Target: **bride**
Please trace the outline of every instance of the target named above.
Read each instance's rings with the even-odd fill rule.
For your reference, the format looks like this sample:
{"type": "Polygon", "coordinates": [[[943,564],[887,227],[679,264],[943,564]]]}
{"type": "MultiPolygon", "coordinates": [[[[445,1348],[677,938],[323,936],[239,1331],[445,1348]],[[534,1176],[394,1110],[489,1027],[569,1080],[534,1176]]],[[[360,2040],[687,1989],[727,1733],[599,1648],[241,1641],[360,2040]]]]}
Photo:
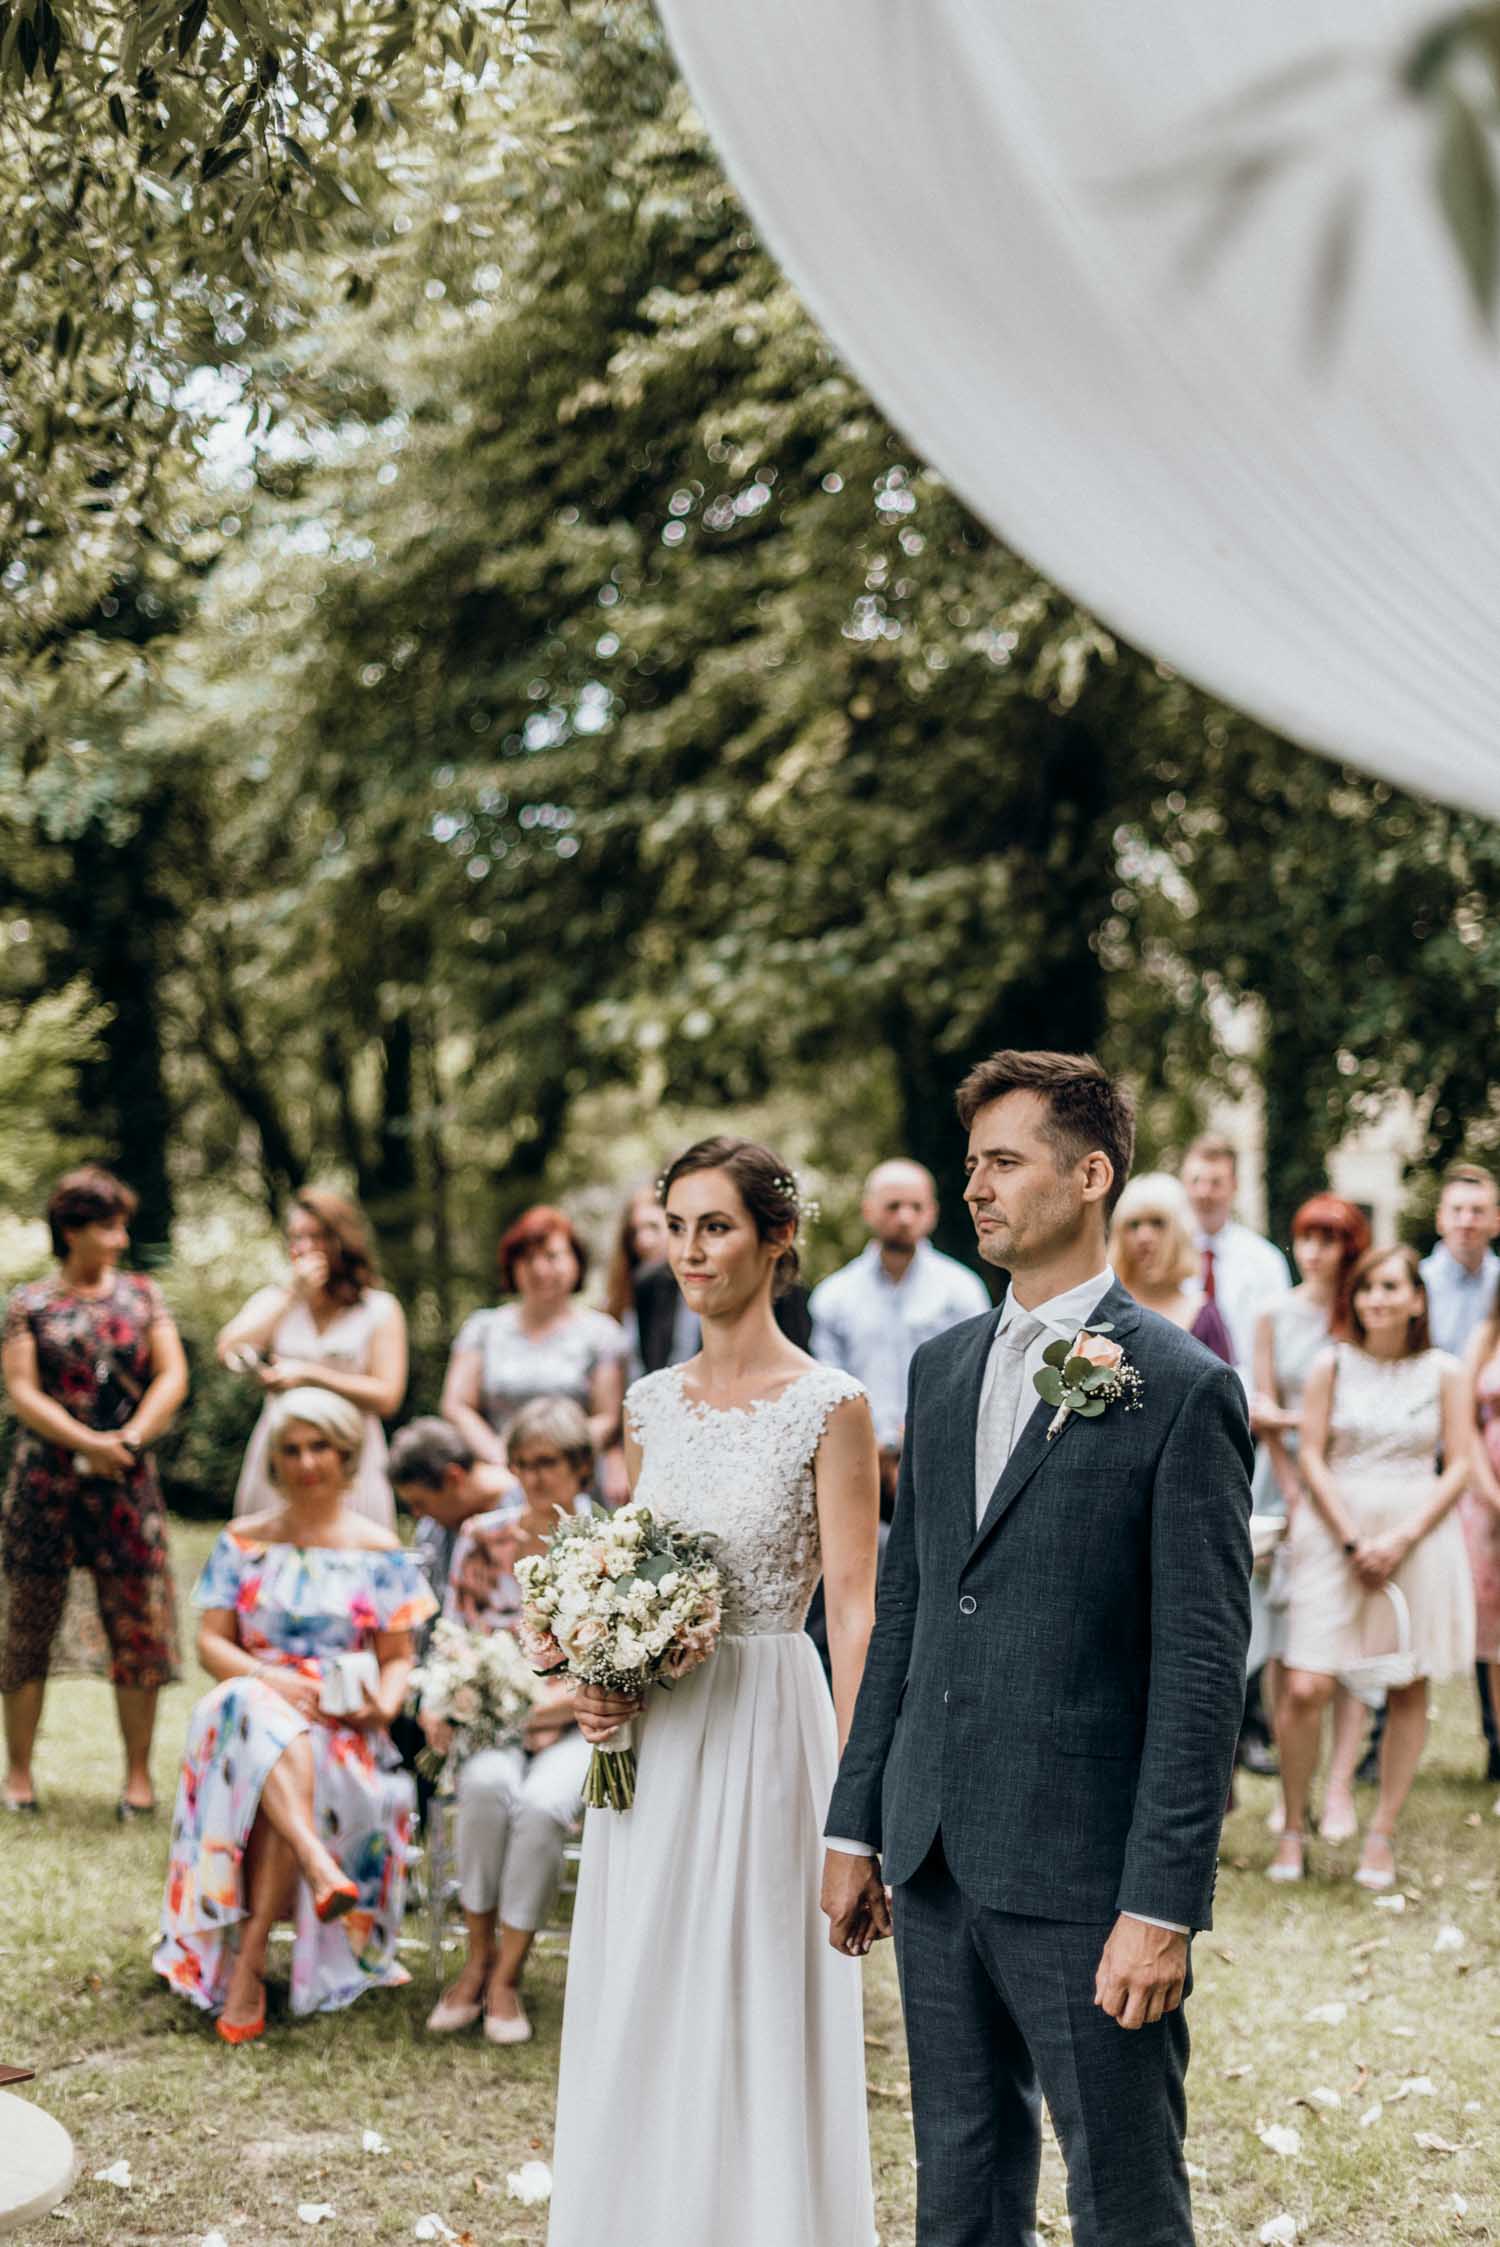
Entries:
{"type": "MultiPolygon", "coordinates": [[[[798,1351],[776,1328],[771,1300],[795,1276],[798,1193],[783,1164],[763,1146],[724,1136],[695,1144],[671,1165],[662,1186],[672,1269],[703,1330],[700,1355],[637,1381],[626,1399],[626,1455],[635,1499],[711,1538],[727,1592],[719,1650],[672,1690],[654,1689],[636,1724],[638,1791],[629,1812],[588,1812],[565,2003],[548,2247],[596,2247],[601,2235],[633,2247],[675,2237],[727,2247],[872,2247],[874,2237],[859,1964],[831,1949],[818,1906],[822,1820],[853,1709],[872,1619],[878,1527],[878,1461],[869,1407],[857,1382],[798,1351]],[[835,1706],[802,1623],[820,1572],[825,1581],[835,1706]]],[[[597,1744],[639,1706],[585,1686],[576,1698],[580,1730],[597,1744]]],[[[846,1947],[861,1954],[880,1930],[864,1926],[846,1947]]]]}

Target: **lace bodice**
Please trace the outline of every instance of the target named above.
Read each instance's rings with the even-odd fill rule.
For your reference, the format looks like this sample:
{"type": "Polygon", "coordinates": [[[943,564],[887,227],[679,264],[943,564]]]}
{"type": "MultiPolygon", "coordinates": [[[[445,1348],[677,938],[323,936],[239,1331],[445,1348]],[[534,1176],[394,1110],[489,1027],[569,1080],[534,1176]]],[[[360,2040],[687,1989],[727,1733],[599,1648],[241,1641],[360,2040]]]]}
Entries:
{"type": "Polygon", "coordinates": [[[625,1399],[626,1418],[644,1456],[634,1497],[687,1529],[711,1538],[726,1587],[724,1630],[736,1637],[801,1630],[822,1567],[812,1465],[826,1422],[839,1403],[865,1393],[859,1383],[838,1369],[817,1364],[777,1395],[746,1410],[722,1410],[692,1401],[684,1394],[681,1367],[666,1367],[633,1384],[625,1399]]]}
{"type": "Polygon", "coordinates": [[[1441,1377],[1455,1362],[1444,1353],[1433,1348],[1408,1358],[1385,1362],[1358,1348],[1342,1343],[1338,1349],[1328,1453],[1329,1463],[1339,1476],[1408,1477],[1417,1485],[1432,1476],[1442,1436],[1441,1377]]]}

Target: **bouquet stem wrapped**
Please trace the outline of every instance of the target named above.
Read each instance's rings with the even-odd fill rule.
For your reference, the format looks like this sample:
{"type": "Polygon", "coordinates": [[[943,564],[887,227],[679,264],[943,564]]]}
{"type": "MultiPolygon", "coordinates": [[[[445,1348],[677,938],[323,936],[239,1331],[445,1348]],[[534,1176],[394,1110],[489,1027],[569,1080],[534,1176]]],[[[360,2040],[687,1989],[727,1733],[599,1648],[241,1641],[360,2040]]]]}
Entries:
{"type": "MultiPolygon", "coordinates": [[[[611,1515],[600,1512],[563,1519],[544,1553],[521,1560],[516,1569],[523,1595],[522,1644],[540,1671],[564,1670],[578,1682],[639,1699],[653,1683],[669,1686],[706,1660],[717,1644],[721,1626],[722,1584],[707,1543],[661,1521],[644,1505],[630,1504],[611,1515]]],[[[584,1799],[590,1807],[627,1811],[635,1797],[637,1751],[629,1724],[593,1754],[584,1799]]]]}

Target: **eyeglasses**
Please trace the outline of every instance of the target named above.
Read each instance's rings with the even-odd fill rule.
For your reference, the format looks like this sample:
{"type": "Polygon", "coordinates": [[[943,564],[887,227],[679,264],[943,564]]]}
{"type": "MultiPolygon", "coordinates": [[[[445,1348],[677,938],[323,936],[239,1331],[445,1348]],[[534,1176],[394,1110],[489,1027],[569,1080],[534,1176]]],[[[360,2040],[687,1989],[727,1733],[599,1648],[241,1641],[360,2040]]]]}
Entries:
{"type": "Polygon", "coordinates": [[[555,1452],[544,1454],[534,1454],[524,1457],[512,1457],[510,1463],[512,1470],[519,1475],[545,1472],[564,1466],[568,1463],[562,1453],[555,1452]]]}

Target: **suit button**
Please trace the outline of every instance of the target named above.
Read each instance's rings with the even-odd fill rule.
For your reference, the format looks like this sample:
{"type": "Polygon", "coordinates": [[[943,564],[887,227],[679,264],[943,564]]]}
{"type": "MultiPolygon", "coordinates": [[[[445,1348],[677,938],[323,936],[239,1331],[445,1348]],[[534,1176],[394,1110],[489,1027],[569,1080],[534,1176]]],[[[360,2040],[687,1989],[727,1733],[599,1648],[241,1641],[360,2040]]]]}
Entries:
{"type": "Polygon", "coordinates": [[[966,1616],[972,1616],[977,1610],[977,1602],[973,1596],[965,1595],[960,1598],[959,1605],[959,1612],[966,1616]]]}

